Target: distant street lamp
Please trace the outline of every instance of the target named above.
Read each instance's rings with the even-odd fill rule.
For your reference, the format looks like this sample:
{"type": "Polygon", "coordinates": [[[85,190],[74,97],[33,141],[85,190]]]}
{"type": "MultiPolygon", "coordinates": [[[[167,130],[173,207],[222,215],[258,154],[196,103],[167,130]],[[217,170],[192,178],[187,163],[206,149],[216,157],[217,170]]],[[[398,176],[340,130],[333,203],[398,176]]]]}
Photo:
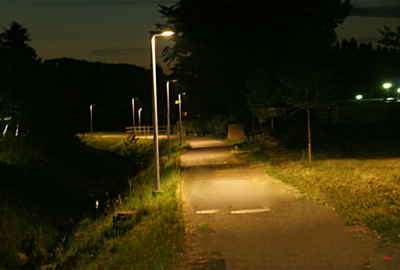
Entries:
{"type": "Polygon", "coordinates": [[[180,142],[179,146],[183,145],[182,144],[182,120],[181,105],[182,101],[181,103],[181,95],[185,95],[187,93],[182,93],[178,95],[179,109],[179,113],[180,129],[180,142]]]}
{"type": "Polygon", "coordinates": [[[360,100],[364,97],[361,95],[357,95],[356,98],[358,100],[360,100]]]}
{"type": "Polygon", "coordinates": [[[90,107],[90,124],[91,136],[91,140],[93,136],[93,106],[95,106],[95,104],[91,104],[90,107]]]}
{"type": "Polygon", "coordinates": [[[400,93],[400,88],[399,89],[398,87],[397,92],[400,93]]]}
{"type": "Polygon", "coordinates": [[[389,88],[393,85],[390,83],[385,83],[384,85],[383,83],[383,87],[387,90],[387,96],[389,96],[389,88]]]}
{"type": "Polygon", "coordinates": [[[170,134],[170,107],[169,90],[169,83],[171,82],[175,82],[178,80],[174,79],[176,80],[167,81],[166,85],[167,95],[167,128],[168,146],[168,160],[170,160],[171,155],[171,151],[170,134]]]}
{"type": "Polygon", "coordinates": [[[153,74],[153,118],[154,140],[154,172],[155,190],[153,194],[160,192],[160,183],[159,160],[159,155],[158,132],[158,126],[157,105],[157,86],[156,77],[156,61],[155,40],[156,36],[170,36],[175,33],[171,31],[161,32],[163,33],[150,31],[151,37],[152,64],[153,74]]]}
{"type": "MultiPolygon", "coordinates": [[[[141,113],[142,109],[141,107],[138,111],[139,126],[139,129],[141,126],[141,113]]],[[[140,129],[138,130],[140,131],[140,129]]]]}
{"type": "Polygon", "coordinates": [[[133,98],[132,101],[132,106],[133,120],[133,132],[135,135],[135,111],[134,100],[138,98],[133,98]]]}

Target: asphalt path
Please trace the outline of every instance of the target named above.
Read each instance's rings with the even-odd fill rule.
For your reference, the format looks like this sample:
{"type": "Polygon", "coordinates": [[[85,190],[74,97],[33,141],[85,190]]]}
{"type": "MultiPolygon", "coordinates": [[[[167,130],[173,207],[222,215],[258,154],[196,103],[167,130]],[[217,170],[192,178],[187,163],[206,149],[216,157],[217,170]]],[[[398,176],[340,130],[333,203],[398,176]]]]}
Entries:
{"type": "Polygon", "coordinates": [[[332,208],[314,203],[304,198],[297,189],[267,175],[262,168],[253,168],[236,158],[227,144],[219,141],[205,138],[191,139],[184,139],[193,146],[181,158],[180,163],[183,170],[183,211],[186,225],[185,248],[183,255],[178,260],[176,269],[399,269],[398,262],[387,260],[386,250],[380,247],[378,235],[364,226],[346,227],[332,208]]]}

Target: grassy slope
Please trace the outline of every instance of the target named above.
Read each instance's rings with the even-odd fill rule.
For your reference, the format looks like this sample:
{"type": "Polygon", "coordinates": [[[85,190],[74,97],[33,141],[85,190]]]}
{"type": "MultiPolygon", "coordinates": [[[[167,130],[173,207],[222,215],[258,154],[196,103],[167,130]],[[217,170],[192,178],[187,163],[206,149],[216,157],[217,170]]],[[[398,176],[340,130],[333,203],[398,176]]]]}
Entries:
{"type": "MultiPolygon", "coordinates": [[[[119,194],[129,191],[129,179],[138,174],[137,170],[146,167],[145,157],[149,155],[149,141],[141,147],[134,147],[133,152],[127,152],[128,156],[124,158],[120,154],[124,147],[123,138],[98,140],[97,145],[106,152],[86,146],[77,141],[70,142],[45,150],[22,140],[0,141],[0,179],[1,183],[0,196],[0,268],[11,268],[16,269],[22,267],[28,268],[39,267],[54,260],[54,256],[62,256],[65,247],[67,234],[75,226],[76,222],[95,213],[95,201],[99,200],[104,206],[112,203],[111,198],[118,198],[119,194]],[[139,154],[141,158],[139,163],[128,154],[139,154]]],[[[96,138],[90,142],[96,145],[96,138]]]]}
{"type": "Polygon", "coordinates": [[[266,173],[276,177],[285,182],[294,185],[309,198],[319,203],[332,205],[338,214],[348,225],[365,224],[370,228],[377,231],[384,241],[400,242],[400,167],[400,144],[375,144],[363,145],[354,145],[340,146],[333,146],[328,149],[317,149],[317,154],[310,165],[307,161],[307,151],[281,149],[267,150],[252,146],[250,154],[246,158],[258,165],[266,166],[266,173]]]}
{"type": "MultiPolygon", "coordinates": [[[[177,142],[173,142],[173,152],[172,159],[161,166],[161,189],[166,192],[157,196],[151,195],[154,189],[153,180],[153,168],[149,167],[138,175],[130,180],[130,190],[128,195],[120,200],[110,202],[105,215],[96,221],[82,220],[83,228],[77,235],[78,244],[66,253],[61,255],[55,262],[58,268],[100,268],[169,269],[173,268],[176,254],[182,252],[182,239],[183,233],[182,214],[180,208],[180,195],[176,191],[181,182],[178,160],[179,155],[188,145],[178,148],[177,142]],[[116,221],[112,214],[126,210],[135,210],[134,214],[125,220],[116,221]]],[[[94,146],[105,149],[107,145],[118,148],[118,143],[113,139],[97,139],[88,143],[94,146]]],[[[165,144],[161,144],[161,156],[166,154],[165,144]]],[[[151,146],[150,141],[146,141],[147,147],[151,146]]]]}

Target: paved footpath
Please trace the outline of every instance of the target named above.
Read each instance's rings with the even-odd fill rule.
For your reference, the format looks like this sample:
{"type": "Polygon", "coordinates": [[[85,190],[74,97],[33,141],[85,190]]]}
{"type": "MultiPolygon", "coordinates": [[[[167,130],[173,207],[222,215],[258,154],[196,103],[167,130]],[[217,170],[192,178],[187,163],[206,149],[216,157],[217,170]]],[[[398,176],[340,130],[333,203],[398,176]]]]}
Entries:
{"type": "Polygon", "coordinates": [[[177,269],[400,269],[398,261],[386,260],[385,250],[379,247],[379,240],[376,234],[364,227],[346,227],[332,208],[316,204],[302,197],[297,190],[267,175],[262,168],[251,168],[233,156],[230,149],[224,142],[201,138],[186,140],[193,146],[181,158],[181,165],[183,169],[183,209],[187,227],[184,254],[177,265],[177,269]]]}

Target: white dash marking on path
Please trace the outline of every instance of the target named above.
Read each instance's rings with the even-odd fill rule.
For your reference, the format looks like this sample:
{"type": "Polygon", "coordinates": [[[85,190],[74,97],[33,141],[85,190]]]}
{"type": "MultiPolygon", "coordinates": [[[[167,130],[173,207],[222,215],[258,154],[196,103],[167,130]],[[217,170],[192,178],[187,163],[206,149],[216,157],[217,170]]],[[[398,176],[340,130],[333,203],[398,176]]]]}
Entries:
{"type": "Polygon", "coordinates": [[[267,212],[271,211],[271,209],[265,208],[263,209],[248,209],[233,211],[229,212],[232,214],[245,214],[260,213],[267,212]]]}
{"type": "Polygon", "coordinates": [[[213,214],[219,212],[219,209],[210,209],[212,210],[208,210],[196,211],[196,214],[213,214]]]}

